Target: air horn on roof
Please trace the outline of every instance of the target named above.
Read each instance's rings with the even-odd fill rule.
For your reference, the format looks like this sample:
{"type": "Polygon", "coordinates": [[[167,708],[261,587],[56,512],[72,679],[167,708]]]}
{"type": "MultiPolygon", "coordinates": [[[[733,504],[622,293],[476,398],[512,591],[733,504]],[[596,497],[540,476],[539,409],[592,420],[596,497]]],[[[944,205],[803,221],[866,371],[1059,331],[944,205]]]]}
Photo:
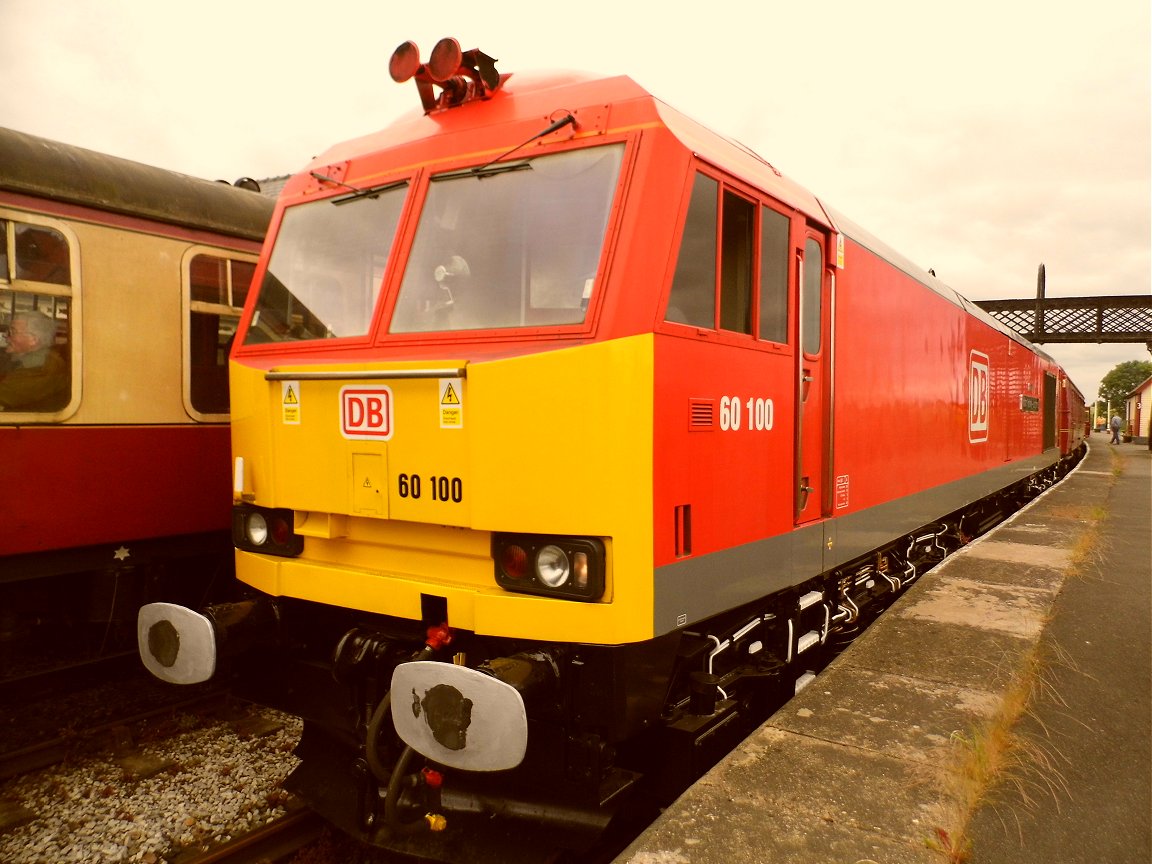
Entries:
{"type": "Polygon", "coordinates": [[[389,72],[394,81],[402,83],[410,79],[415,79],[425,113],[457,106],[473,100],[490,98],[508,76],[496,72],[495,59],[476,49],[462,51],[457,40],[447,36],[435,45],[427,62],[421,62],[419,48],[413,41],[406,41],[396,48],[390,59],[389,72]],[[439,95],[435,94],[434,85],[442,88],[439,95]]]}

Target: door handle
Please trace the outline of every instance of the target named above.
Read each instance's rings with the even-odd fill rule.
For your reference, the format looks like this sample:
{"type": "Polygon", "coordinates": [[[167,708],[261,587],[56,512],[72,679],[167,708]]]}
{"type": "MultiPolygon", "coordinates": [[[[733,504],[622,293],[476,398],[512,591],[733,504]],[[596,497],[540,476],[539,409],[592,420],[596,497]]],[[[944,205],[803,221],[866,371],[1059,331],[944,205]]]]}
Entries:
{"type": "Polygon", "coordinates": [[[808,399],[810,390],[810,386],[814,379],[813,375],[810,374],[810,370],[804,369],[800,378],[801,384],[800,402],[806,402],[808,399]]]}
{"type": "Polygon", "coordinates": [[[805,476],[800,479],[797,498],[795,503],[796,511],[796,517],[798,520],[807,508],[810,495],[814,490],[808,483],[809,477],[805,476]]]}

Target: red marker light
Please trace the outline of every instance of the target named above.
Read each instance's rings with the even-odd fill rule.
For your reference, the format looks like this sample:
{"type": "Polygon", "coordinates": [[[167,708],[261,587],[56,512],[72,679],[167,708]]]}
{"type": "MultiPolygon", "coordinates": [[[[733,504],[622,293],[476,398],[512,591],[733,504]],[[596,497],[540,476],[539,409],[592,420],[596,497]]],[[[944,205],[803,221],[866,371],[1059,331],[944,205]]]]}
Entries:
{"type": "Polygon", "coordinates": [[[291,539],[292,535],[292,527],[282,518],[274,518],[270,527],[272,539],[277,545],[287,545],[291,539]]]}
{"type": "Polygon", "coordinates": [[[508,545],[501,550],[500,567],[509,579],[518,580],[525,579],[528,574],[528,553],[519,545],[508,545]]]}

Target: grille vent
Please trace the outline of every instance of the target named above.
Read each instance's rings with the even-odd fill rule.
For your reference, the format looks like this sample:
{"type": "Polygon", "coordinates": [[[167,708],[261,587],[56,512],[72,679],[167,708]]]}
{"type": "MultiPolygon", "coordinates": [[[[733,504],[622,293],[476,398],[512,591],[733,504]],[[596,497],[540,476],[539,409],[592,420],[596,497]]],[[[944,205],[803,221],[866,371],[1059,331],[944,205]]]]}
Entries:
{"type": "Polygon", "coordinates": [[[706,399],[689,399],[689,431],[695,431],[711,429],[715,426],[715,401],[706,399]]]}

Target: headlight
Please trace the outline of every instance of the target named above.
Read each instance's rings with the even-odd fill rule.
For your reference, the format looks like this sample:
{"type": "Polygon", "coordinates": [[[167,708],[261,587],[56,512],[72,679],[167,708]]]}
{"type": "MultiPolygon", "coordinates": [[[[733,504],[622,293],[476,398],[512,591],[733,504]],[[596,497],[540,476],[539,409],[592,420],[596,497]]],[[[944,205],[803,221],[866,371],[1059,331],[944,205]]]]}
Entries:
{"type": "Polygon", "coordinates": [[[246,522],[246,534],[247,538],[252,545],[261,546],[268,540],[268,531],[267,522],[262,514],[258,512],[253,512],[248,515],[246,522]]]}
{"type": "Polygon", "coordinates": [[[588,601],[600,599],[605,591],[606,551],[602,540],[591,537],[572,537],[549,535],[497,534],[492,537],[496,582],[507,590],[588,601]]]}
{"type": "Polygon", "coordinates": [[[239,549],[288,557],[298,556],[303,550],[304,538],[295,534],[293,510],[283,508],[262,508],[249,505],[240,505],[233,508],[232,527],[232,537],[234,546],[239,549]]]}
{"type": "Polygon", "coordinates": [[[559,547],[551,544],[543,547],[537,554],[536,561],[536,576],[544,584],[552,588],[558,588],[568,582],[571,572],[571,566],[567,554],[559,547]]]}

